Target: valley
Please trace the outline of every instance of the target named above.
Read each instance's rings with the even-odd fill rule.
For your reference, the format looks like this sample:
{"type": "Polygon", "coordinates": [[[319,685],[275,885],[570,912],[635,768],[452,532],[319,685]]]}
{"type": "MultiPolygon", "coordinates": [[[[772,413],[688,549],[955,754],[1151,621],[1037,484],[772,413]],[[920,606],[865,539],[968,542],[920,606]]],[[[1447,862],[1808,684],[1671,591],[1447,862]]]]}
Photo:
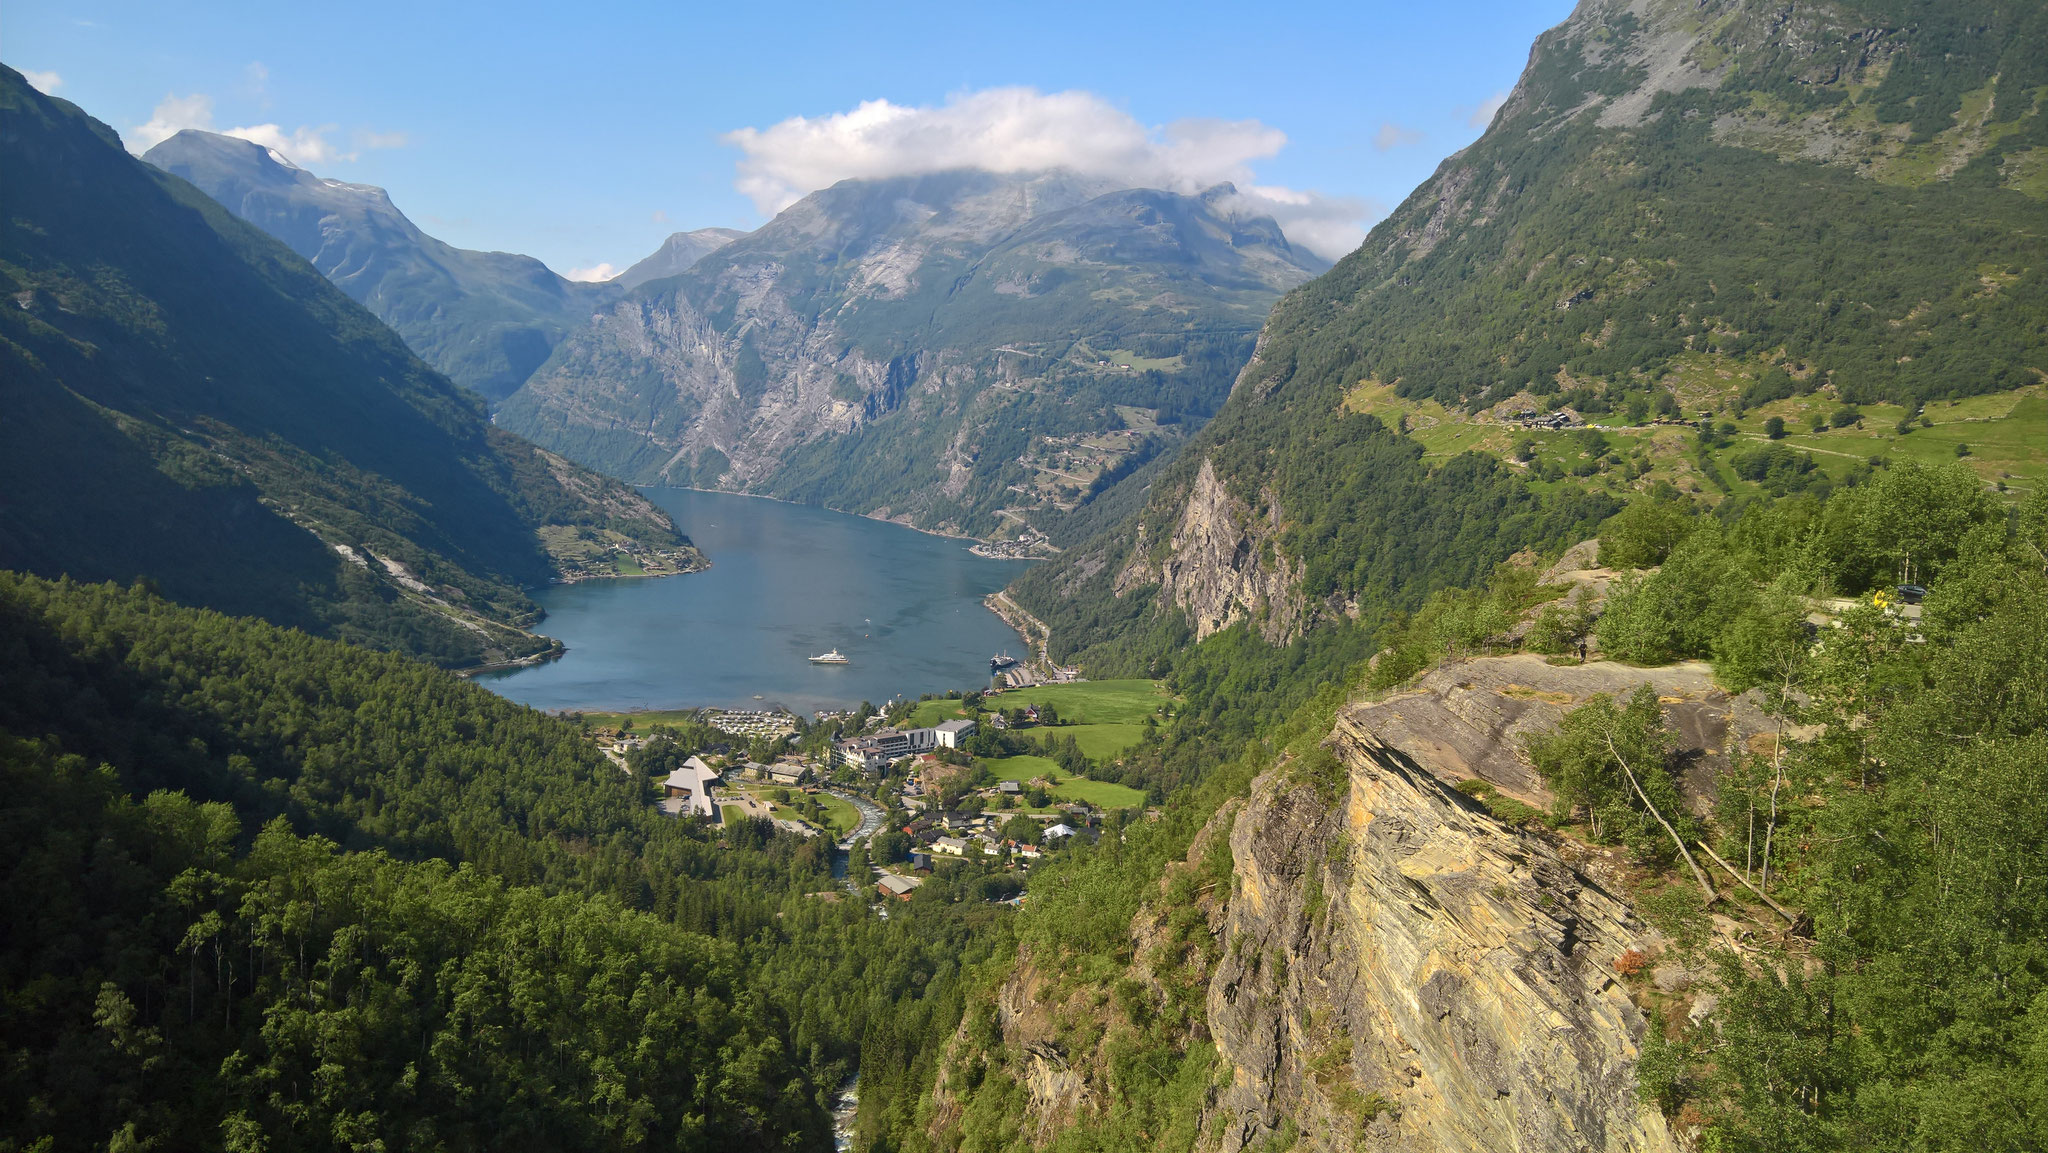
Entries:
{"type": "MultiPolygon", "coordinates": [[[[140,123],[77,58],[0,78],[0,868],[17,898],[0,909],[0,1150],[852,1150],[858,1153],[2020,1153],[2048,1145],[2048,196],[2048,8],[1999,0],[1579,0],[1477,97],[1511,9],[1476,2],[1416,22],[1386,8],[1265,13],[1152,12],[1119,92],[1033,89],[1102,59],[1014,23],[981,37],[969,72],[1022,79],[926,98],[981,11],[894,23],[780,14],[773,52],[712,12],[583,11],[542,36],[507,21],[466,55],[428,54],[438,13],[373,54],[346,21],[310,39],[360,76],[270,52],[229,90],[177,87],[140,123]],[[1392,170],[1415,148],[1442,159],[1389,210],[1278,176],[1392,170]],[[369,77],[398,94],[301,124],[286,102],[369,77]],[[725,166],[757,229],[697,227],[725,166]],[[514,236],[562,263],[454,245],[448,238],[514,236]],[[1342,75],[1309,74],[1346,28],[1342,75]],[[1436,118],[1390,100],[1396,72],[1436,118]],[[1276,70],[1267,22],[1299,40],[1276,70]]],[[[161,45],[95,32],[95,51],[153,83],[195,40],[129,12],[161,45]]],[[[15,15],[10,45],[86,35],[15,15]]],[[[238,15],[273,43],[291,12],[238,15]]]]}

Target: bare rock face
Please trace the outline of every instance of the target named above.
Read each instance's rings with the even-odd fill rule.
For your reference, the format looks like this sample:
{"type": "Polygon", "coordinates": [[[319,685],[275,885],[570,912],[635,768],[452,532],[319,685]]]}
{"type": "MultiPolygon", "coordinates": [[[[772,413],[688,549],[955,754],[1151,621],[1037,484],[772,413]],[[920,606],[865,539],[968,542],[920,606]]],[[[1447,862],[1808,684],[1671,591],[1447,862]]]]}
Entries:
{"type": "Polygon", "coordinates": [[[1600,693],[1623,698],[1645,683],[1656,689],[1677,746],[1676,758],[1689,796],[1702,805],[1712,799],[1713,783],[1733,751],[1766,732],[1771,723],[1749,696],[1732,697],[1713,684],[1710,667],[1703,662],[1685,662],[1661,668],[1641,669],[1613,662],[1555,665],[1531,653],[1459,662],[1424,674],[1411,688],[1370,708],[1373,731],[1384,742],[1427,765],[1431,773],[1448,783],[1478,777],[1524,803],[1546,807],[1553,798],[1520,751],[1523,736],[1553,728],[1567,712],[1600,693]]]}
{"type": "Polygon", "coordinates": [[[1215,1045],[1210,1088],[1190,1126],[1201,1153],[1234,1153],[1292,1136],[1301,1150],[1377,1150],[1389,1153],[1675,1153],[1680,1148],[1655,1107],[1639,1100],[1637,1068],[1647,1024],[1614,970],[1624,953],[1663,959],[1652,980],[1668,994],[1697,979],[1670,960],[1665,940],[1604,883],[1602,853],[1501,822],[1453,785],[1472,775],[1547,801],[1521,757],[1519,738],[1597,692],[1623,696],[1646,683],[1657,689],[1683,757],[1706,757],[1763,724],[1742,699],[1720,695],[1697,664],[1645,671],[1611,663],[1554,667],[1535,657],[1471,659],[1424,676],[1414,690],[1342,711],[1327,742],[1337,764],[1318,773],[1282,764],[1217,810],[1132,922],[1127,966],[1090,979],[1026,954],[990,1004],[969,1011],[940,1075],[931,1134],[936,1147],[957,1147],[965,1114],[989,1108],[966,1069],[1001,1069],[1003,1121],[1033,1149],[1111,1116],[1121,1095],[1115,1055],[1134,1035],[1121,1006],[1129,996],[1164,1004],[1167,989],[1183,989],[1203,1006],[1182,1040],[1215,1045]],[[1171,931],[1173,878],[1213,867],[1212,851],[1228,844],[1230,879],[1194,889],[1195,941],[1171,931]]]}
{"type": "MultiPolygon", "coordinates": [[[[1262,637],[1278,644],[1299,633],[1305,613],[1304,599],[1299,592],[1299,567],[1281,556],[1274,541],[1278,534],[1279,511],[1276,504],[1266,518],[1259,518],[1225,489],[1210,462],[1205,461],[1193,484],[1165,559],[1155,570],[1162,604],[1173,603],[1187,612],[1200,640],[1247,617],[1257,622],[1262,637]]],[[[1137,574],[1141,560],[1118,581],[1120,587],[1149,582],[1137,574]]]]}
{"type": "Polygon", "coordinates": [[[1334,805],[1280,771],[1261,777],[1231,836],[1237,884],[1224,930],[1226,944],[1209,989],[1209,1028],[1232,1077],[1215,1105],[1221,1153],[1235,1153],[1292,1123],[1306,1148],[1488,1153],[1573,1150],[1650,1152],[1678,1149],[1660,1114],[1637,1098],[1635,1068],[1646,1023],[1617,980],[1612,963],[1630,948],[1655,952],[1656,935],[1620,900],[1573,867],[1547,841],[1497,822],[1380,734],[1387,706],[1367,704],[1343,714],[1331,741],[1347,772],[1343,794],[1334,805]]]}

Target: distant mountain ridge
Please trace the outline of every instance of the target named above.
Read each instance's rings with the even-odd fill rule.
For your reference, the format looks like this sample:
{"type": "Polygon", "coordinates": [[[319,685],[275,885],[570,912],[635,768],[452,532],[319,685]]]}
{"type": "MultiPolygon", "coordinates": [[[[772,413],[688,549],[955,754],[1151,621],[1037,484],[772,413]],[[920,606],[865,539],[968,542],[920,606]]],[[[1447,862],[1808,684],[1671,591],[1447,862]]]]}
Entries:
{"type": "Polygon", "coordinates": [[[635,493],[489,425],[482,400],[428,367],[387,327],[273,238],[236,218],[191,184],[128,156],[114,131],[0,66],[0,351],[0,567],[91,581],[149,579],[168,597],[463,666],[545,652],[553,643],[525,631],[539,616],[525,589],[575,571],[598,576],[611,549],[641,552],[676,568],[702,562],[665,516],[635,493]]]}
{"type": "Polygon", "coordinates": [[[620,294],[616,286],[571,282],[528,255],[458,249],[423,232],[377,187],[320,178],[263,146],[233,137],[187,129],[156,145],[142,159],[194,184],[239,217],[276,236],[400,334],[417,354],[447,376],[497,402],[517,388],[563,337],[620,294]]]}
{"type": "Polygon", "coordinates": [[[608,282],[624,288],[633,288],[652,280],[678,275],[686,271],[707,255],[748,234],[742,231],[728,228],[710,227],[671,234],[657,250],[608,282]]]}
{"type": "Polygon", "coordinates": [[[1289,243],[1270,218],[1238,214],[1228,185],[1198,196],[1127,188],[1061,171],[1013,174],[959,171],[881,180],[847,180],[804,198],[761,228],[709,254],[676,278],[643,284],[569,339],[500,412],[501,423],[547,447],[623,479],[759,492],[981,536],[1041,532],[1111,483],[1178,443],[1189,425],[1214,412],[1273,300],[1327,267],[1321,259],[1289,243]]]}

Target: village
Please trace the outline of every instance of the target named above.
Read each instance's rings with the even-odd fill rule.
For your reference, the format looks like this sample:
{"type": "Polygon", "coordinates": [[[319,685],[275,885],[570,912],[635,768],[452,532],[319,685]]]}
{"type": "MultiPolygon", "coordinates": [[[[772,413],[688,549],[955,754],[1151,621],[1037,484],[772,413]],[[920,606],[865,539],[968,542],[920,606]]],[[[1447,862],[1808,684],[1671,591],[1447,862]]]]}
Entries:
{"type": "Polygon", "coordinates": [[[860,896],[886,917],[889,902],[909,901],[935,879],[950,900],[977,899],[1019,904],[1028,898],[1029,871],[1076,844],[1093,844],[1109,825],[1157,816],[1145,793],[1110,779],[1114,757],[1154,735],[1171,704],[1152,681],[1112,681],[1036,685],[1027,690],[996,688],[980,693],[948,693],[807,719],[779,710],[702,710],[586,718],[586,732],[622,772],[648,780],[651,805],[673,819],[698,821],[728,837],[778,834],[826,840],[846,865],[842,887],[822,897],[860,896]]]}

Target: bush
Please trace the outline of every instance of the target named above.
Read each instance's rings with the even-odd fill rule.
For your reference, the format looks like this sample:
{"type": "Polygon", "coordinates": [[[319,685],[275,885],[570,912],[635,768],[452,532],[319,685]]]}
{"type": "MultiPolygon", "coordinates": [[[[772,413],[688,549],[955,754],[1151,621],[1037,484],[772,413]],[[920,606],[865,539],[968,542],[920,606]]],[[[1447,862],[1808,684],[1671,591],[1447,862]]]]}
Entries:
{"type": "Polygon", "coordinates": [[[1862,414],[1853,406],[1845,406],[1836,410],[1829,418],[1829,423],[1836,428],[1844,428],[1857,423],[1862,419],[1862,414]]]}
{"type": "Polygon", "coordinates": [[[1604,652],[1635,664],[1656,665],[1682,659],[1708,657],[1716,637],[1746,611],[1757,595],[1747,574],[1738,566],[1720,529],[1709,522],[1679,545],[1656,574],[1646,577],[1625,576],[1615,584],[1596,630],[1604,652]]]}
{"type": "Polygon", "coordinates": [[[1774,440],[1783,438],[1786,434],[1785,423],[1781,417],[1773,416],[1766,419],[1763,427],[1767,437],[1774,440]]]}
{"type": "Polygon", "coordinates": [[[1592,627],[1593,616],[1588,588],[1581,586],[1569,601],[1552,602],[1541,610],[1527,637],[1527,647],[1536,652],[1555,655],[1571,653],[1592,627]]]}
{"type": "Polygon", "coordinates": [[[1646,568],[1661,564],[1671,551],[1692,529],[1694,520],[1692,507],[1682,500],[1637,500],[1602,526],[1597,564],[1613,568],[1646,568]]]}

